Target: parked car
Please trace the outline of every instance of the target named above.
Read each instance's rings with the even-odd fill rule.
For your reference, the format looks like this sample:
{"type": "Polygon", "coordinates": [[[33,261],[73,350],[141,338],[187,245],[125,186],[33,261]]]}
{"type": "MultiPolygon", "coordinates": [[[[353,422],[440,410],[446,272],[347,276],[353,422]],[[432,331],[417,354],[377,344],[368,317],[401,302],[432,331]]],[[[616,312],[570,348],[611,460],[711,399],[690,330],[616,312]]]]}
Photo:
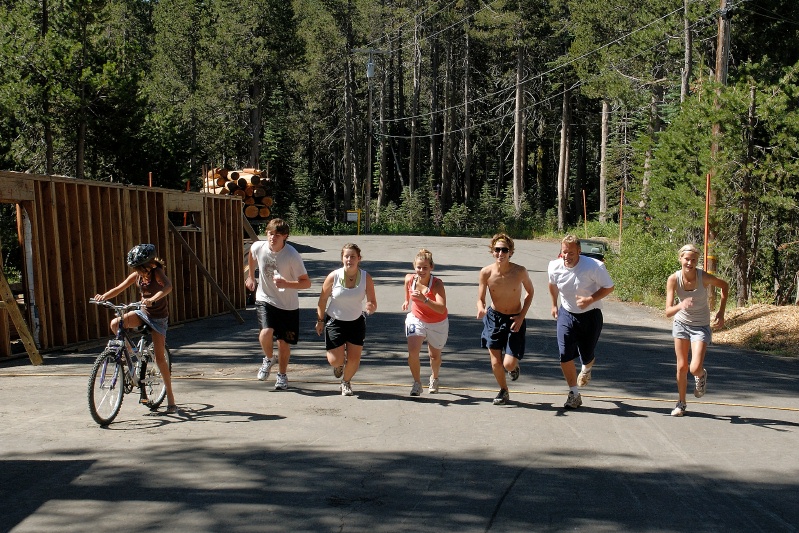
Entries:
{"type": "Polygon", "coordinates": [[[581,254],[604,262],[604,256],[609,247],[607,242],[599,239],[580,239],[581,249],[581,254]]]}

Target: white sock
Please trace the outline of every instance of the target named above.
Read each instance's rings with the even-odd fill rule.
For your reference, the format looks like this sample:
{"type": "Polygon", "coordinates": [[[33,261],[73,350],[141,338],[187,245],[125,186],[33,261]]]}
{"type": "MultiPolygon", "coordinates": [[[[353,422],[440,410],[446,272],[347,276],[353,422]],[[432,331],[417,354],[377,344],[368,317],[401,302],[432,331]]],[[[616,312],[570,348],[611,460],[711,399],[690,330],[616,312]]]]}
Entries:
{"type": "Polygon", "coordinates": [[[570,387],[570,391],[572,392],[574,396],[577,396],[579,393],[579,387],[577,386],[572,386],[574,387],[570,387]]]}

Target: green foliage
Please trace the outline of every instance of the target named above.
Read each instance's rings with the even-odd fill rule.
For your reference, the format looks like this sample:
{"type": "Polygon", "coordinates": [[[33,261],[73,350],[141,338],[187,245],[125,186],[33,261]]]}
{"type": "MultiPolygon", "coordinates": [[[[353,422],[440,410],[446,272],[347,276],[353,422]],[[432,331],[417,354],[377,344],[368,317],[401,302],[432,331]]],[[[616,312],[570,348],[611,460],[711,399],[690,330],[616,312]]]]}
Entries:
{"type": "Polygon", "coordinates": [[[637,228],[627,228],[623,233],[620,253],[613,251],[605,256],[607,268],[615,284],[614,296],[622,300],[642,303],[654,306],[662,307],[665,299],[665,289],[668,276],[679,268],[677,253],[679,247],[665,239],[656,237],[637,228]]]}

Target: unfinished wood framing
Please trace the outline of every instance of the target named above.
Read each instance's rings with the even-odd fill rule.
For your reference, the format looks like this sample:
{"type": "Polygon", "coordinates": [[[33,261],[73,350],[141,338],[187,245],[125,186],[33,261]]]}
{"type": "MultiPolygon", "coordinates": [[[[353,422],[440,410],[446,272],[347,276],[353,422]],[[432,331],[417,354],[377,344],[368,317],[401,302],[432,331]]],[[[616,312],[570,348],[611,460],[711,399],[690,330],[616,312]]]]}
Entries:
{"type": "MultiPolygon", "coordinates": [[[[47,350],[107,336],[110,316],[106,310],[88,303],[88,299],[117,285],[130,271],[125,262],[125,255],[132,246],[145,242],[154,244],[160,257],[164,258],[174,289],[169,298],[170,323],[178,323],[230,312],[226,300],[239,310],[245,308],[245,290],[241,265],[243,245],[242,204],[240,198],[153,188],[128,186],[92,181],[0,171],[0,202],[17,204],[18,219],[28,216],[30,250],[25,259],[23,282],[28,323],[40,349],[47,350]],[[194,226],[175,228],[218,286],[214,289],[169,228],[170,213],[176,213],[172,220],[182,220],[185,212],[191,213],[194,226]]],[[[135,301],[139,296],[133,287],[114,300],[135,301]]],[[[20,224],[20,241],[25,251],[24,224],[20,224]]],[[[6,343],[8,338],[0,338],[0,356],[6,343]]],[[[0,327],[0,336],[7,335],[8,328],[0,327]]]]}

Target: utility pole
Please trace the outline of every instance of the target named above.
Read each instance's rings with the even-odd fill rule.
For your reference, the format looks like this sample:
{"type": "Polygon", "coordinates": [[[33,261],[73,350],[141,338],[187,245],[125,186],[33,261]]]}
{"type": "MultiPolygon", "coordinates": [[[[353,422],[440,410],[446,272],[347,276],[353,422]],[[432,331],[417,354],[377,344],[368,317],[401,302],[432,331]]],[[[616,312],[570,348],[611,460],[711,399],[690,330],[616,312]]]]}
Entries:
{"type": "Polygon", "coordinates": [[[363,210],[365,219],[364,226],[364,230],[367,234],[370,230],[370,210],[372,179],[372,155],[373,133],[372,106],[373,107],[372,79],[374,78],[374,62],[373,55],[381,54],[386,52],[380,50],[371,48],[367,49],[358,48],[351,51],[358,53],[364,53],[368,54],[366,70],[368,89],[368,110],[367,114],[368,130],[366,152],[366,168],[364,185],[363,204],[364,202],[363,210]]]}
{"type": "MultiPolygon", "coordinates": [[[[707,181],[707,211],[706,216],[707,220],[705,232],[705,269],[708,273],[715,274],[717,270],[717,258],[713,249],[715,245],[715,231],[711,213],[715,212],[716,200],[716,195],[711,182],[718,172],[717,161],[719,146],[719,138],[721,134],[721,127],[719,123],[714,123],[712,130],[711,157],[711,167],[707,181]]],[[[716,54],[715,76],[716,82],[719,86],[727,86],[728,61],[730,46],[730,13],[726,0],[720,0],[720,4],[718,20],[718,32],[716,54]]],[[[711,290],[709,294],[709,304],[711,309],[715,308],[716,290],[711,290]]],[[[716,106],[721,106],[717,97],[716,106]]]]}

